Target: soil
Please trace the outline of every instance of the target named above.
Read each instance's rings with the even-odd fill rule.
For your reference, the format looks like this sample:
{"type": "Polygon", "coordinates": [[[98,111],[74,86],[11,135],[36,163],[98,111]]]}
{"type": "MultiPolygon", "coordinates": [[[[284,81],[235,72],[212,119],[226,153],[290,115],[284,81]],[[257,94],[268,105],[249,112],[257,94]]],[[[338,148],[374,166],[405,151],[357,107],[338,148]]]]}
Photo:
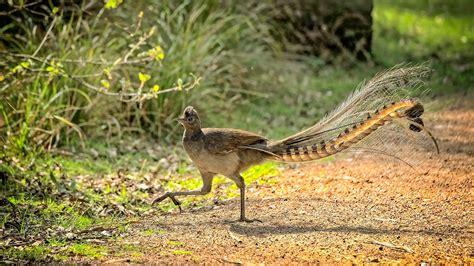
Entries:
{"type": "Polygon", "coordinates": [[[149,217],[132,226],[132,232],[136,232],[121,242],[140,246],[145,256],[130,258],[110,258],[111,262],[125,261],[177,263],[227,263],[231,264],[250,263],[315,263],[319,262],[336,263],[404,262],[474,263],[474,107],[471,100],[451,110],[446,110],[429,115],[426,123],[438,140],[441,152],[438,158],[422,163],[419,172],[411,171],[401,164],[387,164],[369,160],[355,163],[350,159],[308,163],[286,167],[277,178],[277,185],[250,186],[247,193],[247,215],[251,218],[259,218],[262,222],[247,223],[231,222],[239,216],[239,197],[211,206],[149,217]],[[137,232],[150,228],[164,233],[145,236],[137,232]]]}

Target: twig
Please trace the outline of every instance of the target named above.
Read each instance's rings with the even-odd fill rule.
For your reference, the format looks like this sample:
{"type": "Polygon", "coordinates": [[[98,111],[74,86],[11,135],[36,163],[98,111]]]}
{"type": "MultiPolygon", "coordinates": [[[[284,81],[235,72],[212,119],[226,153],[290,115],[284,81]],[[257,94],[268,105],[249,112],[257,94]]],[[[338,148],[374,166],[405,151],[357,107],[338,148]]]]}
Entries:
{"type": "Polygon", "coordinates": [[[77,232],[76,234],[81,235],[79,234],[83,234],[99,231],[109,230],[113,230],[116,228],[107,228],[101,225],[99,225],[88,229],[82,230],[77,232]]]}
{"type": "MultiPolygon", "coordinates": [[[[129,51],[124,57],[122,61],[125,62],[129,61],[128,60],[128,57],[132,55],[134,51],[140,47],[141,45],[145,44],[147,39],[148,39],[153,35],[155,31],[155,27],[154,27],[146,34],[145,34],[140,38],[139,39],[138,43],[134,44],[129,51]]],[[[141,25],[141,17],[135,31],[131,36],[135,35],[141,25]]],[[[115,64],[114,62],[114,66],[120,62],[118,60],[115,64]]]]}
{"type": "MultiPolygon", "coordinates": [[[[102,88],[97,87],[75,76],[69,74],[64,71],[64,69],[60,69],[60,73],[58,73],[59,76],[67,78],[77,82],[89,89],[101,94],[119,97],[121,101],[126,102],[141,102],[149,99],[156,98],[160,94],[176,91],[188,91],[200,84],[201,77],[195,77],[194,75],[194,80],[185,84],[181,86],[177,86],[155,92],[145,93],[141,92],[137,93],[116,92],[110,92],[102,88]],[[128,97],[130,99],[125,99],[128,97]]],[[[49,66],[56,67],[50,63],[46,60],[35,56],[26,55],[22,54],[15,54],[7,52],[0,51],[0,54],[7,54],[13,56],[31,59],[40,62],[49,66]]]]}
{"type": "Polygon", "coordinates": [[[394,219],[384,218],[372,218],[377,221],[388,222],[398,222],[394,219]]]}
{"type": "Polygon", "coordinates": [[[52,22],[45,35],[40,44],[35,51],[32,56],[36,56],[36,55],[42,47],[43,46],[45,42],[48,37],[48,36],[52,30],[52,29],[54,26],[58,17],[56,16],[55,16],[52,22]]]}
{"type": "Polygon", "coordinates": [[[238,243],[242,243],[243,241],[232,233],[230,230],[228,230],[229,236],[233,239],[237,241],[238,243]]]}
{"type": "Polygon", "coordinates": [[[410,253],[414,253],[414,252],[411,248],[404,246],[399,246],[386,242],[381,242],[373,240],[369,241],[366,243],[377,245],[383,246],[394,250],[399,251],[410,253]]]}
{"type": "Polygon", "coordinates": [[[124,258],[122,259],[112,259],[104,262],[105,264],[116,263],[125,262],[129,262],[132,260],[129,258],[124,258]]]}
{"type": "Polygon", "coordinates": [[[239,265],[243,263],[239,261],[234,261],[230,260],[226,257],[224,257],[220,259],[221,262],[226,263],[234,264],[239,265]]]}
{"type": "MultiPolygon", "coordinates": [[[[71,63],[87,64],[98,65],[110,65],[110,63],[97,60],[88,60],[80,58],[78,59],[68,59],[54,58],[54,61],[60,62],[71,63]]],[[[151,57],[146,57],[140,59],[123,61],[116,63],[116,65],[128,65],[141,64],[149,62],[155,60],[151,57]]],[[[32,59],[36,60],[33,55],[23,54],[16,54],[3,51],[0,51],[0,54],[4,54],[16,57],[31,59],[32,59]]]]}

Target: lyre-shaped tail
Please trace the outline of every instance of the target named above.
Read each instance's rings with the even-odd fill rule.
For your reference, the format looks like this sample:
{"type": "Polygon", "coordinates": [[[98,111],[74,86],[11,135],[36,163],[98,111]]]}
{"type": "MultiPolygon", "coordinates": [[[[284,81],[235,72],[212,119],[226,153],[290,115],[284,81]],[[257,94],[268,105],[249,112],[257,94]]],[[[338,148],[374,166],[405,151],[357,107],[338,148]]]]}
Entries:
{"type": "Polygon", "coordinates": [[[364,121],[351,125],[347,125],[341,133],[336,138],[326,141],[309,145],[297,146],[289,146],[285,149],[273,153],[277,156],[273,158],[278,161],[295,162],[299,162],[320,159],[335,154],[344,150],[359,142],[382,126],[392,122],[396,119],[401,119],[405,118],[414,121],[410,125],[409,129],[419,133],[423,124],[421,118],[412,114],[413,110],[422,107],[420,103],[415,100],[403,100],[405,101],[395,102],[388,106],[376,111],[372,114],[369,113],[364,121]]]}
{"type": "MultiPolygon", "coordinates": [[[[269,144],[267,148],[268,152],[272,154],[275,161],[300,162],[320,159],[349,149],[377,152],[398,158],[397,156],[403,149],[399,147],[401,144],[420,145],[426,140],[433,143],[438,151],[438,146],[431,134],[425,128],[421,116],[424,111],[423,105],[416,99],[412,97],[421,84],[420,78],[426,75],[430,70],[422,66],[396,68],[378,75],[364,84],[334,111],[328,115],[313,127],[289,137],[269,144]]],[[[418,148],[410,147],[408,151],[412,153],[418,148]]]]}

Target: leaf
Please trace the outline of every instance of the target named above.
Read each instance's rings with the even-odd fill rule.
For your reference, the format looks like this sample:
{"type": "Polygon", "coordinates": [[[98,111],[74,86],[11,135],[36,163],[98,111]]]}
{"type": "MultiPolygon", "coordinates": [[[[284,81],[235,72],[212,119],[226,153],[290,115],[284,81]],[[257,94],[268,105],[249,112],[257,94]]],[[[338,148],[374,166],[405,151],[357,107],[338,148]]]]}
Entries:
{"type": "Polygon", "coordinates": [[[150,79],[151,77],[150,75],[139,72],[139,79],[141,83],[144,83],[150,79]]]}
{"type": "Polygon", "coordinates": [[[58,7],[53,7],[52,12],[54,14],[58,13],[59,9],[58,7]]]}
{"type": "Polygon", "coordinates": [[[52,74],[58,74],[60,73],[59,69],[53,66],[49,66],[46,68],[47,72],[48,72],[52,74]]]}
{"type": "Polygon", "coordinates": [[[182,90],[183,84],[183,83],[182,79],[178,79],[177,84],[178,82],[178,90],[182,90]]]}
{"type": "Polygon", "coordinates": [[[10,70],[11,74],[12,72],[13,74],[22,72],[24,69],[21,65],[18,65],[16,66],[10,70]]]}
{"type": "Polygon", "coordinates": [[[156,83],[153,87],[153,92],[155,92],[155,93],[159,91],[160,90],[160,86],[157,84],[156,83]]]}
{"type": "Polygon", "coordinates": [[[26,61],[24,61],[19,64],[24,68],[28,68],[30,65],[30,63],[26,61]]]}
{"type": "Polygon", "coordinates": [[[156,28],[154,25],[150,30],[148,34],[150,36],[152,36],[156,30],[156,28]]]}
{"type": "Polygon", "coordinates": [[[162,60],[166,57],[165,56],[163,49],[158,45],[159,46],[155,46],[155,48],[151,49],[148,51],[148,55],[158,61],[158,60],[162,60]]]}
{"type": "Polygon", "coordinates": [[[105,0],[106,5],[105,6],[106,9],[114,9],[118,7],[123,1],[124,0],[105,0]]]}
{"type": "Polygon", "coordinates": [[[110,87],[110,83],[106,80],[101,80],[101,83],[103,86],[104,87],[107,89],[111,88],[110,87]]]}
{"type": "Polygon", "coordinates": [[[142,12],[141,10],[138,16],[140,18],[142,18],[144,14],[143,10],[142,12]]]}
{"type": "Polygon", "coordinates": [[[107,67],[103,69],[104,74],[105,74],[110,81],[112,78],[111,72],[111,68],[109,67],[107,67]]]}
{"type": "Polygon", "coordinates": [[[3,74],[0,74],[0,82],[4,80],[5,78],[3,74]]]}

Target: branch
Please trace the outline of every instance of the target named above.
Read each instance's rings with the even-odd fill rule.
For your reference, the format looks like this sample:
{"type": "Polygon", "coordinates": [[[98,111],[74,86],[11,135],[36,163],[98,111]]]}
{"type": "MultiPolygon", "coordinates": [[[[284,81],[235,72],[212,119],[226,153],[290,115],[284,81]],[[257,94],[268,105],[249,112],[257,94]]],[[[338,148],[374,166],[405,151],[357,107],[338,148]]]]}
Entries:
{"type": "Polygon", "coordinates": [[[58,17],[56,16],[55,16],[52,22],[45,35],[40,44],[35,51],[32,56],[36,56],[37,54],[44,44],[48,36],[51,32],[56,22],[58,17]]]}
{"type": "MultiPolygon", "coordinates": [[[[194,77],[193,81],[186,83],[180,86],[177,86],[166,89],[160,90],[157,92],[152,92],[144,93],[140,92],[136,93],[130,92],[110,92],[102,87],[98,87],[80,78],[80,76],[74,76],[66,72],[61,67],[59,76],[64,77],[79,83],[85,87],[98,93],[106,95],[111,96],[119,97],[121,101],[126,102],[139,102],[150,99],[155,98],[160,94],[176,91],[188,91],[200,84],[201,77],[194,77]]],[[[32,55],[21,54],[17,54],[1,51],[0,50],[0,54],[6,54],[14,57],[18,57],[22,58],[29,59],[42,63],[48,66],[57,67],[53,65],[46,60],[32,55]]],[[[27,68],[24,69],[34,72],[34,70],[27,68]]]]}

